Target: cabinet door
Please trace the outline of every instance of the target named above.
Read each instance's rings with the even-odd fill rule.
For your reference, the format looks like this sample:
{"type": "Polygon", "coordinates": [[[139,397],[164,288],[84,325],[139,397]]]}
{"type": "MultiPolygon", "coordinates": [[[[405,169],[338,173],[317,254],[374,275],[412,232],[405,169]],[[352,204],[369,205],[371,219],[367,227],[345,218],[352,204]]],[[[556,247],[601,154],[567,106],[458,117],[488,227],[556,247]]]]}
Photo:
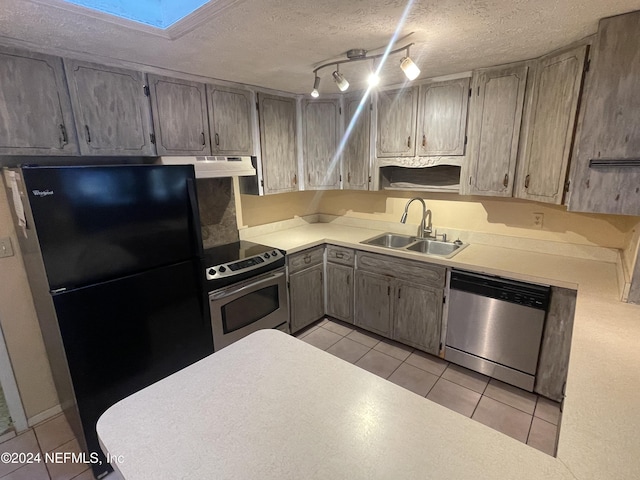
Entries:
{"type": "Polygon", "coordinates": [[[247,156],[254,155],[252,138],[253,132],[251,116],[252,100],[250,91],[235,89],[213,85],[207,85],[208,94],[210,123],[210,130],[212,141],[212,150],[215,155],[243,155],[247,156]]]}
{"type": "Polygon", "coordinates": [[[396,294],[394,312],[393,338],[398,341],[415,347],[432,354],[439,355],[440,345],[443,299],[443,290],[405,282],[398,282],[396,289],[396,294]]]}
{"type": "Polygon", "coordinates": [[[259,104],[259,114],[264,190],[265,194],[288,192],[298,190],[297,177],[296,118],[296,104],[295,99],[264,94],[258,94],[259,104]]]}
{"type": "Polygon", "coordinates": [[[327,281],[326,290],[326,311],[327,315],[349,322],[353,322],[353,314],[352,314],[354,298],[353,279],[353,268],[347,266],[327,263],[326,268],[327,281]]]}
{"type": "Polygon", "coordinates": [[[292,334],[313,322],[321,318],[324,314],[323,265],[321,264],[291,275],[290,274],[289,280],[291,323],[292,334]]]}
{"type": "Polygon", "coordinates": [[[377,108],[377,157],[394,157],[415,156],[415,145],[416,141],[415,137],[416,125],[417,88],[408,88],[398,90],[380,91],[378,95],[377,108]]]}
{"type": "Polygon", "coordinates": [[[472,87],[470,128],[471,150],[469,161],[469,176],[466,193],[478,195],[511,196],[516,163],[524,97],[527,78],[528,66],[521,66],[480,71],[475,74],[472,87]]]}
{"type": "Polygon", "coordinates": [[[304,189],[340,189],[340,158],[336,157],[339,137],[339,106],[337,100],[304,100],[302,105],[303,135],[303,153],[306,183],[304,189]]]}
{"type": "Polygon", "coordinates": [[[468,99],[469,95],[469,77],[455,80],[425,84],[420,86],[418,108],[418,125],[417,132],[418,156],[465,155],[465,141],[468,99]]]}
{"type": "Polygon", "coordinates": [[[151,141],[151,117],[149,99],[145,94],[145,74],[139,72],[85,62],[65,59],[64,63],[70,90],[81,153],[85,155],[122,155],[151,156],[155,154],[155,148],[151,141]]]}
{"type": "Polygon", "coordinates": [[[69,96],[67,90],[61,58],[7,48],[0,50],[0,154],[9,155],[70,155],[78,153],[78,149],[69,96]]]}
{"type": "Polygon", "coordinates": [[[153,117],[153,123],[156,136],[156,146],[158,155],[207,155],[211,152],[209,138],[205,85],[188,81],[153,75],[148,75],[153,117]]]}
{"type": "Polygon", "coordinates": [[[391,289],[391,280],[387,277],[360,271],[356,271],[355,276],[356,281],[355,298],[355,324],[363,328],[387,337],[391,337],[391,289]]]}
{"type": "Polygon", "coordinates": [[[544,57],[538,61],[528,117],[524,122],[522,130],[524,135],[523,150],[519,156],[517,197],[555,204],[562,204],[569,159],[573,138],[577,108],[582,83],[584,64],[587,47],[585,45],[560,54],[544,57]]]}
{"type": "Polygon", "coordinates": [[[362,94],[355,96],[346,96],[345,101],[346,120],[345,127],[345,135],[346,141],[343,152],[343,170],[346,178],[342,188],[352,190],[369,190],[370,139],[370,118],[371,106],[369,98],[360,108],[362,94]]]}
{"type": "Polygon", "coordinates": [[[583,113],[582,124],[576,147],[575,172],[571,185],[571,195],[568,206],[570,211],[578,211],[633,215],[640,215],[640,168],[636,165],[640,156],[640,51],[638,47],[640,40],[640,11],[601,20],[597,38],[593,46],[590,70],[586,78],[585,95],[581,102],[583,113]],[[602,161],[619,161],[619,165],[601,166],[590,166],[591,160],[602,161]]]}

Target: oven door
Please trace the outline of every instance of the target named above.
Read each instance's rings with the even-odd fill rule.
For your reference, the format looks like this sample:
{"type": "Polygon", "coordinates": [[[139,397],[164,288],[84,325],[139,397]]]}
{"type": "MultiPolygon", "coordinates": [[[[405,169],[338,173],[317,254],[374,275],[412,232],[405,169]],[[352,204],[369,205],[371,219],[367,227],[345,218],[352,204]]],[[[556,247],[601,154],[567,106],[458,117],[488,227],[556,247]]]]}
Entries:
{"type": "Polygon", "coordinates": [[[288,325],[289,317],[288,297],[285,270],[282,268],[253,278],[209,293],[209,300],[215,352],[258,330],[280,327],[288,325]]]}

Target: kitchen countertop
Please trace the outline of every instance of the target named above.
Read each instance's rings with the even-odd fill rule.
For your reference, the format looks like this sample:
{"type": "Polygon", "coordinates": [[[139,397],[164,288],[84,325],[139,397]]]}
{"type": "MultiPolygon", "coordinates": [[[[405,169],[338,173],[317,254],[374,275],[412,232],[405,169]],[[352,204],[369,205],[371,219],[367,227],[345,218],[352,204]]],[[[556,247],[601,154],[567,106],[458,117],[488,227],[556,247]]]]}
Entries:
{"type": "Polygon", "coordinates": [[[578,293],[565,401],[556,459],[416,395],[296,340],[276,333],[249,337],[251,341],[235,344],[113,406],[98,423],[98,433],[107,452],[135,459],[119,466],[126,480],[149,478],[205,478],[201,472],[215,472],[216,478],[481,478],[502,479],[521,478],[640,479],[640,412],[637,391],[640,380],[640,306],[621,303],[616,264],[473,243],[450,260],[359,244],[383,231],[321,222],[254,236],[250,240],[285,249],[289,253],[328,243],[519,279],[578,289],[578,293]],[[225,371],[225,365],[233,365],[232,371],[225,371]]]}

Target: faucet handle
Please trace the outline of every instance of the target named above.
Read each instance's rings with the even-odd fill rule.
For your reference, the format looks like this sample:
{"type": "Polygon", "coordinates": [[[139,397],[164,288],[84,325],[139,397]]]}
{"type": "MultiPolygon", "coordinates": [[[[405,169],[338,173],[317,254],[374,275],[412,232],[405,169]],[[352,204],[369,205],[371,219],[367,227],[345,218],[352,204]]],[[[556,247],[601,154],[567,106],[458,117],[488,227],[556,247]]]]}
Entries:
{"type": "Polygon", "coordinates": [[[437,229],[436,229],[433,237],[434,237],[437,241],[438,237],[442,237],[442,241],[445,242],[447,242],[447,235],[446,233],[440,234],[437,233],[437,229]]]}

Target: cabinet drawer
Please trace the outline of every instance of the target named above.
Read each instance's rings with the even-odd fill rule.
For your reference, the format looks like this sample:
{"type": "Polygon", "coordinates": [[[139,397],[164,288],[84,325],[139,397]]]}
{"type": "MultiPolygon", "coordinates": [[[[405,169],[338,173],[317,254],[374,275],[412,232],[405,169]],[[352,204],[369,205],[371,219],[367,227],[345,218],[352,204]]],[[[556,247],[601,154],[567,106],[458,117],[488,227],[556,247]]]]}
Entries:
{"type": "Polygon", "coordinates": [[[388,256],[363,252],[357,252],[357,269],[413,282],[419,284],[443,288],[445,284],[446,274],[446,268],[441,266],[415,261],[394,258],[388,256]]]}
{"type": "Polygon", "coordinates": [[[346,248],[332,245],[327,245],[327,261],[329,262],[352,266],[354,265],[354,259],[355,253],[353,249],[346,248]]]}
{"type": "Polygon", "coordinates": [[[289,256],[288,257],[289,274],[294,273],[321,263],[323,262],[324,246],[312,248],[289,256]]]}

